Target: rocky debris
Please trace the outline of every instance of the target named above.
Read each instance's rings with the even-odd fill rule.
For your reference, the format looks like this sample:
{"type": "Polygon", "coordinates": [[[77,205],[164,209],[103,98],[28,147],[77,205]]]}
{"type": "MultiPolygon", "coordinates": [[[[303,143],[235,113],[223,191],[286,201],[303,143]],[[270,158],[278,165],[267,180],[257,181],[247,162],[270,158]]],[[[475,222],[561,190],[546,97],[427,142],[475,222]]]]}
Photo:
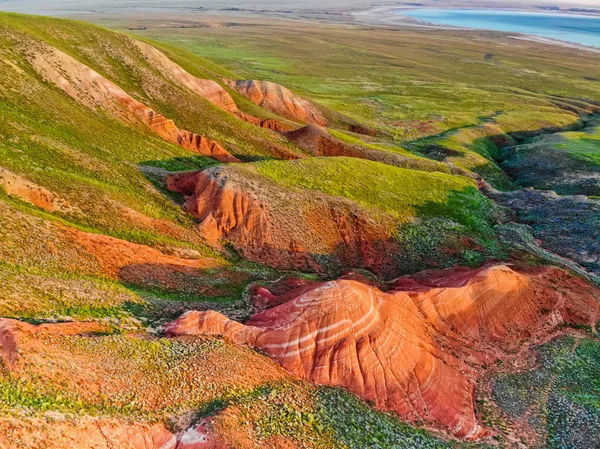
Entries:
{"type": "Polygon", "coordinates": [[[594,327],[600,316],[600,292],[585,282],[557,268],[539,268],[492,265],[478,269],[460,268],[425,272],[396,280],[387,293],[374,286],[351,280],[342,280],[298,286],[295,296],[287,292],[288,300],[252,317],[245,325],[228,319],[216,312],[189,312],[167,326],[166,331],[171,335],[222,335],[234,342],[261,349],[293,374],[320,384],[343,386],[382,409],[393,410],[411,422],[423,422],[442,429],[457,437],[473,440],[486,434],[474,412],[474,388],[490,363],[512,357],[531,345],[549,338],[564,325],[588,325],[594,327]]]}
{"type": "Polygon", "coordinates": [[[542,191],[529,188],[517,191],[507,192],[501,192],[487,188],[486,193],[497,202],[512,209],[518,214],[519,220],[532,226],[535,232],[535,237],[540,240],[544,248],[559,255],[570,259],[595,274],[600,275],[600,200],[594,199],[579,195],[575,196],[560,196],[551,191],[542,191]]]}
{"type": "Polygon", "coordinates": [[[510,222],[497,226],[497,230],[501,240],[512,248],[513,251],[529,255],[533,255],[544,264],[557,266],[572,272],[594,284],[600,288],[600,276],[594,274],[572,260],[549,251],[545,249],[541,246],[541,241],[536,239],[534,235],[535,231],[531,226],[522,223],[510,222]]]}
{"type": "Polygon", "coordinates": [[[173,121],[136,100],[114,83],[70,56],[48,45],[42,45],[43,51],[30,52],[29,60],[37,71],[47,80],[53,83],[74,99],[89,107],[105,109],[124,121],[140,121],[153,130],[165,140],[206,156],[212,157],[221,162],[240,162],[218,143],[205,137],[186,130],[179,129],[173,121]]]}
{"type": "Polygon", "coordinates": [[[47,189],[32,182],[4,168],[0,167],[0,185],[9,195],[13,195],[25,201],[43,209],[52,212],[58,211],[63,212],[73,212],[75,209],[70,205],[68,201],[51,192],[47,189]]]}
{"type": "Polygon", "coordinates": [[[316,124],[322,126],[326,126],[328,122],[324,115],[316,105],[309,101],[299,96],[283,86],[268,81],[246,80],[239,80],[230,82],[231,87],[235,89],[254,103],[274,113],[293,121],[316,124]]]}

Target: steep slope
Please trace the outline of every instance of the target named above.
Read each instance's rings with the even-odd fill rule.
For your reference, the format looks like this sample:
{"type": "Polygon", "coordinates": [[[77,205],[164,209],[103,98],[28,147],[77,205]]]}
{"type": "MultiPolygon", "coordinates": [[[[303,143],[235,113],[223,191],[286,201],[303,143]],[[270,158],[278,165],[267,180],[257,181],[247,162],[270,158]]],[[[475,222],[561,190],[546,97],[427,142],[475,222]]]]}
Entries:
{"type": "Polygon", "coordinates": [[[92,323],[55,323],[36,326],[3,319],[0,323],[0,385],[3,395],[0,405],[0,443],[21,449],[63,449],[67,447],[87,449],[92,445],[102,449],[126,448],[131,449],[234,449],[289,448],[344,449],[364,446],[365,437],[358,420],[384,432],[382,443],[389,447],[399,444],[416,444],[425,449],[450,449],[464,447],[457,441],[450,442],[402,423],[395,418],[372,410],[353,396],[342,391],[316,388],[306,382],[295,380],[274,362],[256,352],[213,338],[159,338],[147,335],[113,334],[109,326],[92,323]]]}
{"type": "Polygon", "coordinates": [[[82,23],[1,13],[0,18],[0,198],[0,277],[2,281],[0,308],[2,316],[38,320],[110,318],[128,328],[142,329],[148,324],[170,319],[192,304],[208,303],[239,316],[245,314],[240,298],[245,286],[254,280],[277,276],[273,271],[241,263],[234,265],[208,246],[195,230],[194,220],[165,193],[163,179],[168,170],[202,169],[218,163],[211,155],[223,161],[237,161],[224,148],[194,132],[185,132],[177,127],[184,118],[173,111],[210,116],[209,124],[217,121],[228,126],[236,122],[236,143],[245,147],[246,137],[261,140],[260,148],[291,151],[275,142],[280,137],[242,121],[184,85],[177,84],[149,63],[134,40],[126,36],[82,23]],[[177,110],[156,99],[159,91],[178,104],[177,110]]]}
{"type": "Polygon", "coordinates": [[[564,325],[590,325],[593,329],[600,318],[600,291],[560,270],[551,268],[519,269],[499,264],[475,270],[455,269],[443,272],[424,272],[415,277],[397,279],[389,293],[356,281],[343,280],[315,284],[309,289],[303,287],[287,302],[254,316],[244,325],[230,320],[215,312],[189,312],[166,327],[171,335],[224,335],[233,342],[261,349],[292,373],[320,384],[344,386],[380,408],[396,411],[404,418],[414,422],[423,421],[446,430],[454,435],[468,439],[481,437],[485,432],[475,417],[474,404],[475,383],[485,371],[486,365],[517,353],[524,342],[530,343],[542,340],[564,325]]]}
{"type": "Polygon", "coordinates": [[[214,80],[196,78],[170,59],[163,53],[154,47],[144,42],[136,41],[135,43],[139,48],[149,63],[168,79],[175,83],[181,84],[201,96],[205,98],[222,109],[233,114],[243,120],[260,127],[270,129],[276,131],[284,131],[289,130],[290,126],[271,118],[266,118],[262,119],[240,110],[236,104],[230,93],[214,80]]]}
{"type": "Polygon", "coordinates": [[[231,86],[255,104],[290,120],[305,123],[309,123],[324,126],[329,123],[317,106],[282,86],[268,81],[244,80],[240,80],[231,82],[231,86]]]}
{"type": "Polygon", "coordinates": [[[81,23],[48,18],[29,19],[25,16],[3,13],[2,20],[6,27],[5,37],[13,52],[26,54],[30,59],[35,57],[41,43],[49,45],[73,58],[118,86],[140,103],[175,122],[178,127],[218,142],[228,151],[246,156],[271,155],[271,149],[280,150],[282,138],[269,130],[256,129],[255,124],[249,123],[245,119],[262,121],[276,117],[257,107],[247,108],[249,102],[235,91],[227,91],[218,83],[224,73],[230,73],[190,53],[184,53],[167,47],[150,50],[146,43],[137,41],[126,35],[81,23]],[[85,41],[79,38],[85,34],[85,41]]]}
{"type": "Polygon", "coordinates": [[[210,101],[217,106],[231,113],[238,113],[240,112],[234,100],[228,92],[221,86],[216,81],[198,78],[193,76],[171,60],[163,53],[158,50],[154,47],[144,42],[136,41],[135,43],[140,49],[147,61],[165,77],[176,83],[180,83],[194,92],[210,101]]]}
{"type": "MultiPolygon", "coordinates": [[[[60,51],[42,44],[41,49],[31,57],[32,64],[45,79],[53,83],[77,101],[89,107],[99,107],[108,112],[127,122],[133,122],[136,117],[167,141],[177,144],[206,156],[210,156],[221,162],[238,162],[240,161],[227,152],[219,143],[185,130],[178,129],[174,122],[134,99],[118,86],[100,75],[93,70],[60,51]],[[117,105],[123,106],[121,110],[117,105]]],[[[207,93],[202,91],[204,97],[207,93]]]]}
{"type": "Polygon", "coordinates": [[[200,220],[199,230],[204,237],[216,244],[220,238],[230,242],[245,257],[279,268],[308,270],[323,273],[351,267],[362,267],[388,278],[423,267],[469,259],[482,259],[499,251],[492,225],[495,216],[492,204],[480,194],[470,180],[439,173],[429,173],[398,168],[360,159],[337,158],[314,158],[282,162],[277,161],[209,169],[203,172],[181,174],[170,177],[167,187],[186,195],[186,209],[200,220]],[[429,232],[438,234],[433,241],[429,232]]]}

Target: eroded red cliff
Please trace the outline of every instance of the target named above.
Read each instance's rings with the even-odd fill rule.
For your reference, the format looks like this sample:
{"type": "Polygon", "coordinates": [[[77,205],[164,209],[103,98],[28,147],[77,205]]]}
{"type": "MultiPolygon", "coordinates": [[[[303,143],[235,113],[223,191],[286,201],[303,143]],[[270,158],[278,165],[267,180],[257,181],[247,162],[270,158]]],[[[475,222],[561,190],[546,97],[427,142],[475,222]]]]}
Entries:
{"type": "Polygon", "coordinates": [[[321,194],[307,195],[302,191],[282,188],[263,178],[257,179],[252,172],[233,170],[228,167],[215,167],[201,172],[185,173],[170,176],[167,181],[167,187],[186,196],[185,208],[198,219],[200,233],[214,245],[223,239],[231,243],[244,257],[282,269],[297,269],[324,272],[331,267],[363,267],[386,276],[392,276],[396,269],[393,255],[399,252],[399,245],[390,239],[394,224],[383,219],[376,221],[367,213],[350,201],[321,194]]]}
{"type": "Polygon", "coordinates": [[[323,126],[327,125],[328,121],[318,107],[309,101],[299,96],[283,86],[268,81],[248,80],[239,80],[231,83],[231,86],[254,103],[289,120],[315,124],[323,126]]]}
{"type": "Polygon", "coordinates": [[[487,364],[514,356],[525,345],[541,342],[564,325],[586,325],[594,327],[600,316],[599,291],[583,281],[555,268],[519,268],[503,264],[475,269],[458,268],[441,271],[430,271],[397,280],[392,290],[386,293],[374,286],[351,280],[344,280],[298,286],[297,295],[287,293],[291,300],[253,316],[245,325],[228,319],[216,312],[189,312],[168,326],[167,331],[173,335],[223,335],[235,343],[260,348],[293,374],[320,384],[343,386],[382,409],[393,410],[411,422],[423,421],[459,437],[473,439],[486,433],[476,417],[474,407],[475,384],[485,371],[487,364]]]}

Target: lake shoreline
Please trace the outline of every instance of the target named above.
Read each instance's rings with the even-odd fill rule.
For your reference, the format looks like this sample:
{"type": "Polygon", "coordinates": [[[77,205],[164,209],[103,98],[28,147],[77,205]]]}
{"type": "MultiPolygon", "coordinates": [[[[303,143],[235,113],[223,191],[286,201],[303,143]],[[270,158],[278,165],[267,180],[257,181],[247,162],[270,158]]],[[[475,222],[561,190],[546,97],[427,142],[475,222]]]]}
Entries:
{"type": "Polygon", "coordinates": [[[454,30],[488,32],[501,33],[512,39],[565,47],[595,53],[600,53],[600,47],[590,46],[575,42],[551,38],[522,32],[491,29],[436,23],[402,14],[402,11],[413,11],[418,9],[455,10],[463,9],[464,10],[499,11],[542,14],[549,15],[563,15],[600,18],[600,15],[569,12],[540,11],[533,8],[524,9],[510,8],[455,8],[422,8],[390,6],[380,6],[357,12],[352,13],[355,23],[365,25],[369,24],[374,25],[408,27],[441,30],[454,30]]]}

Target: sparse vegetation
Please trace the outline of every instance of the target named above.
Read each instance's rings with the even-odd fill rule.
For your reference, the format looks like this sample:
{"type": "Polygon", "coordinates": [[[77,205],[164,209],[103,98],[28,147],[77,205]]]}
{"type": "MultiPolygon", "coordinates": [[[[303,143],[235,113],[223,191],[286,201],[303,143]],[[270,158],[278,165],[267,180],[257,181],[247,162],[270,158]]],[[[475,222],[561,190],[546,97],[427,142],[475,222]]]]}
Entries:
{"type": "Polygon", "coordinates": [[[532,370],[522,373],[502,375],[494,380],[493,397],[504,413],[513,419],[526,421],[538,435],[539,441],[544,441],[544,447],[555,449],[567,447],[575,449],[583,449],[594,448],[597,442],[596,437],[600,431],[600,358],[600,343],[597,338],[560,337],[538,348],[539,356],[538,365],[532,370]]]}

